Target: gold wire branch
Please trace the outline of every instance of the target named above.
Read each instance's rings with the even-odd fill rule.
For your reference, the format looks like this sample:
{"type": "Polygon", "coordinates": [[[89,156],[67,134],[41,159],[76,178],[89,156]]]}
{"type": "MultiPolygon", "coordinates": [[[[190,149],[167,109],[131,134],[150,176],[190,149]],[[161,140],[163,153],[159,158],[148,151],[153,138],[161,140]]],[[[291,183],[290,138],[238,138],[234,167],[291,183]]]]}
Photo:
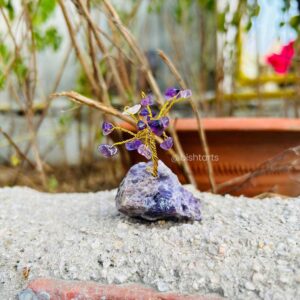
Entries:
{"type": "Polygon", "coordinates": [[[159,176],[158,175],[158,159],[156,145],[154,135],[152,131],[150,134],[149,145],[151,152],[153,165],[152,174],[155,177],[159,176]]]}
{"type": "MultiPolygon", "coordinates": [[[[152,131],[148,124],[147,127],[144,129],[135,133],[131,131],[118,126],[114,126],[114,130],[119,130],[127,133],[133,136],[133,137],[124,141],[115,143],[114,142],[113,146],[122,145],[135,140],[140,140],[151,152],[151,158],[153,165],[151,174],[155,177],[159,176],[158,175],[158,159],[156,145],[155,135],[152,131]]],[[[151,109],[149,105],[147,107],[148,113],[149,111],[150,120],[157,120],[167,115],[174,104],[175,104],[185,99],[186,98],[176,98],[176,95],[174,98],[164,103],[157,117],[153,117],[151,109]]],[[[138,123],[138,119],[134,115],[130,114],[133,119],[138,123]]],[[[167,138],[166,132],[163,132],[163,138],[167,138]]],[[[143,99],[146,95],[142,92],[143,99]]],[[[126,107],[125,110],[126,112],[126,107]]]]}

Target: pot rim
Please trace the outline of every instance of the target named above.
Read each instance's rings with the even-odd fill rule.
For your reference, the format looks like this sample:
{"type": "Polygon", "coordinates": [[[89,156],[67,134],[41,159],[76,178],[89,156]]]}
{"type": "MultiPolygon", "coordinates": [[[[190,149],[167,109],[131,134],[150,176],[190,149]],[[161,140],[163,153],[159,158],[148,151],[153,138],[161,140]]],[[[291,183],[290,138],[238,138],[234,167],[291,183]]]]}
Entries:
{"type": "MultiPolygon", "coordinates": [[[[227,117],[221,117],[219,118],[203,118],[202,120],[203,126],[206,131],[272,131],[276,132],[281,131],[300,131],[300,119],[280,118],[261,118],[227,117]]],[[[178,131],[198,131],[197,118],[179,118],[175,120],[172,120],[171,123],[175,125],[175,129],[178,131]]],[[[125,122],[123,122],[119,125],[128,129],[132,129],[133,126],[125,122]]]]}

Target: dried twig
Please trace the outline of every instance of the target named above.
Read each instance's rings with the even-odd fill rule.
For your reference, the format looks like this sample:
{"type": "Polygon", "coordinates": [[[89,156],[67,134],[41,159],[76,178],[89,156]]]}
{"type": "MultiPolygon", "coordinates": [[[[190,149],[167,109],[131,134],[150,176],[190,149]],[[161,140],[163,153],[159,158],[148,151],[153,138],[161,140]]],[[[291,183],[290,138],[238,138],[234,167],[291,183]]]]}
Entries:
{"type": "MultiPolygon", "coordinates": [[[[206,157],[210,157],[209,147],[208,146],[205,133],[203,126],[202,121],[199,110],[200,110],[196,105],[195,101],[191,98],[190,97],[189,102],[190,104],[196,117],[198,128],[199,137],[203,147],[204,153],[206,157]]],[[[185,89],[188,87],[180,75],[174,64],[172,62],[162,50],[159,50],[158,53],[159,55],[169,68],[172,73],[175,77],[181,87],[185,89]]],[[[208,175],[211,187],[211,189],[214,193],[216,192],[215,181],[212,164],[210,160],[208,159],[207,161],[208,175]]]]}
{"type": "Polygon", "coordinates": [[[76,55],[91,85],[97,96],[98,97],[100,98],[101,92],[91,72],[90,73],[90,68],[86,62],[86,61],[83,56],[82,52],[76,40],[75,35],[76,35],[70,20],[70,18],[67,12],[67,10],[65,6],[64,1],[60,0],[58,0],[59,4],[61,8],[69,33],[70,38],[76,53],[76,55]]]}
{"type": "MultiPolygon", "coordinates": [[[[129,46],[137,57],[141,65],[141,69],[144,71],[150,85],[154,94],[155,94],[157,98],[157,102],[161,105],[163,105],[163,98],[157,83],[153,75],[147,59],[144,54],[140,49],[134,37],[131,33],[122,23],[114,7],[110,4],[108,0],[102,0],[108,12],[109,17],[113,23],[120,32],[127,42],[129,46]]],[[[174,141],[174,145],[180,157],[184,157],[184,152],[179,140],[178,136],[173,126],[169,126],[169,131],[174,141]]],[[[190,166],[187,161],[183,160],[181,164],[184,172],[190,183],[196,186],[196,181],[191,170],[190,166]]]]}
{"type": "Polygon", "coordinates": [[[239,190],[244,187],[251,182],[254,178],[270,173],[277,172],[283,172],[287,173],[293,171],[300,172],[300,158],[299,160],[300,154],[300,146],[295,146],[297,147],[290,148],[269,159],[262,163],[253,171],[220,184],[216,186],[216,192],[224,191],[226,188],[226,193],[239,190]],[[292,157],[288,156],[292,155],[292,157]]]}
{"type": "Polygon", "coordinates": [[[25,161],[33,168],[35,169],[36,167],[29,159],[21,150],[18,146],[6,132],[2,130],[1,126],[0,129],[0,131],[7,140],[16,151],[19,156],[25,161]]]}
{"type": "MultiPolygon", "coordinates": [[[[73,91],[67,91],[69,92],[65,92],[55,93],[51,95],[51,98],[58,97],[67,97],[74,102],[81,105],[86,105],[101,111],[106,114],[116,117],[134,126],[136,126],[136,124],[133,119],[130,118],[120,112],[112,107],[106,105],[79,94],[73,91]]],[[[181,167],[182,163],[180,160],[178,155],[171,149],[168,152],[181,167]]],[[[160,143],[164,142],[163,141],[160,137],[156,136],[156,140],[160,143]]]]}
{"type": "Polygon", "coordinates": [[[93,21],[87,8],[84,4],[82,0],[77,0],[77,2],[81,8],[81,10],[83,13],[95,38],[97,45],[104,55],[111,70],[117,87],[121,96],[126,97],[126,93],[125,89],[118,72],[114,61],[110,55],[109,54],[107,49],[105,45],[102,41],[97,31],[96,26],[93,21]]]}
{"type": "Polygon", "coordinates": [[[154,94],[157,96],[158,100],[159,103],[162,104],[162,96],[159,88],[154,78],[152,73],[148,62],[147,59],[144,54],[140,49],[135,39],[131,33],[122,23],[116,11],[109,1],[105,0],[103,2],[113,23],[120,32],[127,42],[129,46],[137,57],[137,58],[141,64],[141,67],[145,73],[148,79],[149,83],[150,84],[154,94]]]}

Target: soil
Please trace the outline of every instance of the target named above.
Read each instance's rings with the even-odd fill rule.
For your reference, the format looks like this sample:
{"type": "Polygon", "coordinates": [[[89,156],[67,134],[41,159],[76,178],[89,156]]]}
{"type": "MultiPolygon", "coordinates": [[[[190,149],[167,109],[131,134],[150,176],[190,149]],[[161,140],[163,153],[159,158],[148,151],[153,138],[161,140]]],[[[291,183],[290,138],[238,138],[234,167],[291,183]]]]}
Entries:
{"type": "Polygon", "coordinates": [[[47,178],[47,182],[46,186],[43,185],[41,179],[41,174],[37,171],[27,167],[22,168],[18,167],[14,167],[7,165],[0,165],[0,187],[13,186],[26,186],[44,192],[92,192],[110,189],[117,187],[124,175],[124,169],[120,161],[116,160],[100,160],[92,163],[77,165],[79,166],[72,166],[66,165],[51,167],[51,170],[46,172],[47,178]]]}

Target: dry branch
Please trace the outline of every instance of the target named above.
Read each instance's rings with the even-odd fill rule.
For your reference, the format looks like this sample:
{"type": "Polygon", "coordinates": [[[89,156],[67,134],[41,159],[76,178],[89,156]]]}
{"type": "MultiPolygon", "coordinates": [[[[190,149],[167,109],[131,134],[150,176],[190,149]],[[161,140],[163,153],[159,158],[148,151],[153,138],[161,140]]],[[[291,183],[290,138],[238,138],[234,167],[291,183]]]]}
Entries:
{"type": "Polygon", "coordinates": [[[77,42],[75,37],[76,33],[73,27],[72,26],[69,15],[68,16],[67,10],[65,6],[64,1],[60,0],[59,0],[59,4],[61,8],[64,17],[69,33],[70,38],[76,53],[76,55],[91,85],[97,96],[98,97],[100,98],[101,92],[92,74],[91,74],[89,65],[86,62],[84,58],[80,48],[77,42]]]}
{"type": "Polygon", "coordinates": [[[2,130],[1,126],[0,129],[0,133],[4,134],[3,135],[15,150],[19,156],[21,158],[28,163],[31,167],[35,169],[36,167],[29,159],[21,150],[18,146],[6,132],[2,130]]]}
{"type": "MultiPolygon", "coordinates": [[[[209,147],[208,146],[205,133],[203,126],[202,121],[199,110],[193,98],[189,98],[189,102],[195,115],[197,121],[199,137],[203,147],[204,153],[206,157],[210,157],[209,147]]],[[[161,50],[159,50],[158,53],[159,55],[169,68],[172,73],[175,77],[179,84],[183,89],[187,89],[187,85],[186,84],[180,75],[178,71],[175,66],[166,54],[161,50]]],[[[216,191],[215,180],[214,176],[213,167],[211,162],[208,158],[207,162],[208,174],[212,192],[215,193],[216,191]]]]}
{"type": "Polygon", "coordinates": [[[84,4],[82,0],[77,0],[77,2],[81,9],[95,38],[97,45],[102,52],[110,68],[114,78],[115,83],[118,89],[121,96],[126,97],[126,92],[123,84],[118,72],[117,68],[113,59],[109,54],[107,49],[105,45],[102,41],[97,31],[96,26],[93,21],[87,8],[84,4]]]}
{"type": "MultiPolygon", "coordinates": [[[[118,14],[112,5],[106,0],[102,0],[107,10],[108,17],[113,23],[120,32],[134,53],[141,64],[141,68],[144,72],[154,94],[157,98],[158,103],[163,106],[163,98],[161,92],[157,83],[153,75],[147,59],[144,54],[139,47],[137,42],[134,37],[128,29],[123,25],[121,20],[118,14]]],[[[179,140],[178,136],[172,124],[169,128],[170,135],[171,135],[174,141],[174,146],[180,157],[184,157],[184,152],[179,140]]],[[[186,176],[190,183],[196,186],[196,181],[191,170],[190,166],[187,161],[183,160],[181,164],[184,172],[186,176]]]]}
{"type": "MultiPolygon", "coordinates": [[[[67,97],[72,101],[78,104],[82,105],[86,105],[95,109],[99,110],[104,113],[113,116],[134,126],[136,126],[136,124],[134,120],[128,117],[112,107],[106,105],[89,98],[79,94],[73,91],[67,91],[69,92],[65,92],[55,93],[51,95],[51,98],[58,97],[67,97]]],[[[178,155],[172,150],[167,151],[181,167],[182,165],[178,155]]],[[[156,136],[156,140],[160,143],[164,142],[161,138],[156,136]]]]}
{"type": "Polygon", "coordinates": [[[290,173],[294,171],[300,172],[300,146],[295,146],[297,147],[290,148],[267,160],[262,163],[253,171],[220,184],[216,186],[216,192],[224,191],[226,188],[226,193],[236,191],[242,188],[251,183],[251,181],[255,178],[266,174],[278,172],[290,173]]]}

